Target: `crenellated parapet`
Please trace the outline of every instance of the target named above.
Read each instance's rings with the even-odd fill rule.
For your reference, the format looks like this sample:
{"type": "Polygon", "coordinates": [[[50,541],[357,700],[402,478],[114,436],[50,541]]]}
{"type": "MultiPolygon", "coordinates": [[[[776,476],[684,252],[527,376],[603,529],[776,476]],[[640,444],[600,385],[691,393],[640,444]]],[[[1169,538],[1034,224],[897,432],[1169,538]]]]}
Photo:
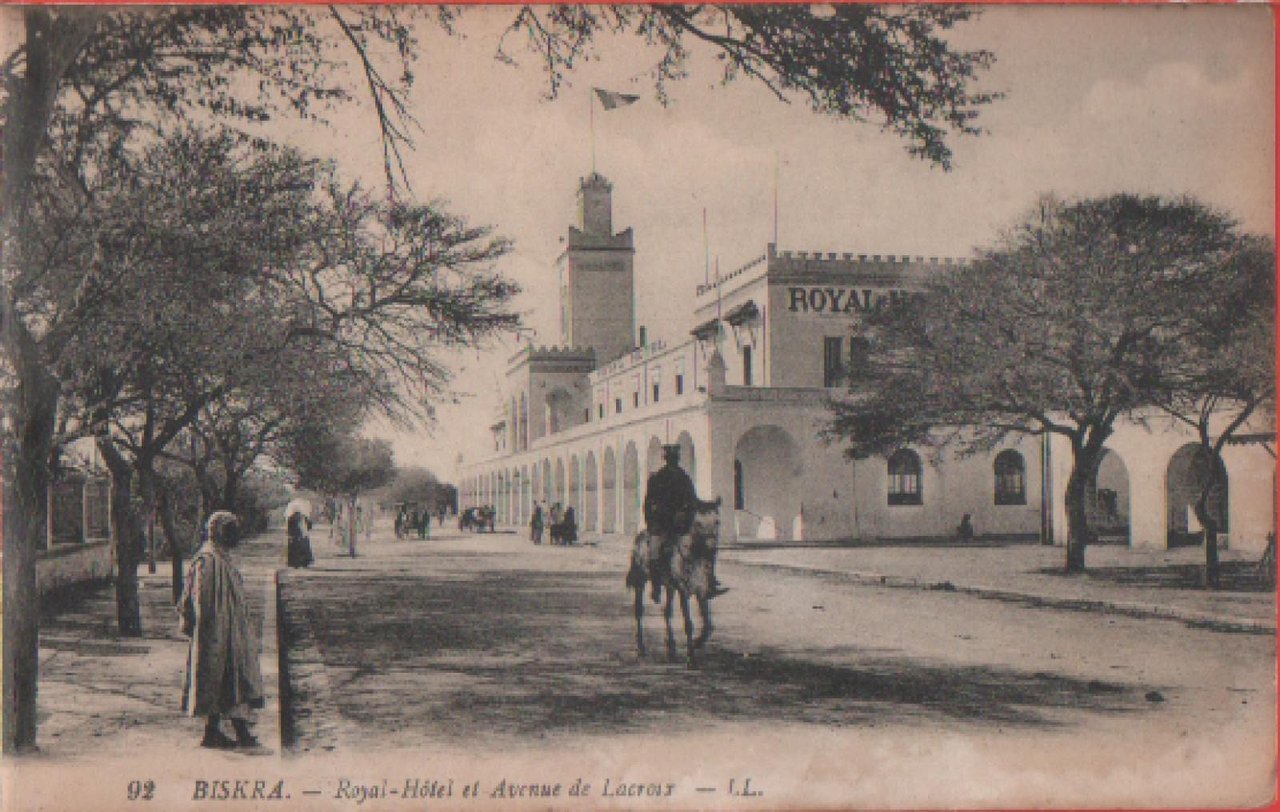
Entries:
{"type": "Polygon", "coordinates": [[[740,277],[752,276],[752,271],[759,273],[763,264],[771,282],[798,279],[812,281],[821,278],[843,278],[850,283],[893,284],[911,287],[938,273],[964,266],[968,260],[946,257],[899,254],[866,254],[862,253],[778,250],[770,243],[765,254],[720,277],[717,282],[697,286],[697,295],[703,297],[738,286],[740,277]]]}

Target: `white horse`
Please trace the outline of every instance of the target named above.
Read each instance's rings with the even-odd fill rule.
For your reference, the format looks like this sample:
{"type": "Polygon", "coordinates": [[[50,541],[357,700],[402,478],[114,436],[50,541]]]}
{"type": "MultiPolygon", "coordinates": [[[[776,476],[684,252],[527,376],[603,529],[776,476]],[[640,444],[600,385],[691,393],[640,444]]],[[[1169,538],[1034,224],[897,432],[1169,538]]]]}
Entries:
{"type": "MultiPolygon", "coordinates": [[[[694,651],[706,642],[712,630],[709,608],[709,596],[715,553],[718,545],[720,522],[719,516],[720,498],[712,502],[699,501],[694,509],[690,531],[679,536],[665,553],[665,565],[659,582],[653,584],[655,602],[660,589],[665,589],[664,619],[666,624],[668,657],[674,659],[676,648],[672,624],[673,603],[679,594],[686,639],[687,667],[694,667],[694,651]],[[695,640],[689,602],[691,596],[696,599],[701,619],[701,630],[695,640]]],[[[645,586],[650,583],[662,552],[661,539],[643,531],[636,536],[625,584],[634,591],[637,653],[645,655],[642,623],[645,586]]]]}

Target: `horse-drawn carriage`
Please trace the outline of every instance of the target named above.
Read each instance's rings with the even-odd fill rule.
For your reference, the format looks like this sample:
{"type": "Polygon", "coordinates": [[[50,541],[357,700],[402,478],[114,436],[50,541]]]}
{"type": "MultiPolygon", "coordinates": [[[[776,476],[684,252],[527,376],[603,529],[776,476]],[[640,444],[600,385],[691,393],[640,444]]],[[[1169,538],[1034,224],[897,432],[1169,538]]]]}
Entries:
{"type": "Polygon", "coordinates": [[[480,506],[466,509],[459,514],[458,524],[459,530],[478,532],[495,532],[496,524],[496,512],[492,507],[480,506]]]}

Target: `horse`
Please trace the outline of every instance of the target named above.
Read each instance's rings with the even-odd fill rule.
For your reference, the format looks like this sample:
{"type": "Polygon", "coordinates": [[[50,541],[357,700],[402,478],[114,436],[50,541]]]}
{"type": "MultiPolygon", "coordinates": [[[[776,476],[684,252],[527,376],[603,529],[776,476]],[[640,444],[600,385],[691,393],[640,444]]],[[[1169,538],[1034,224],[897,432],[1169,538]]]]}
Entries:
{"type": "MultiPolygon", "coordinates": [[[[672,613],[675,596],[679,595],[686,639],[686,664],[689,669],[695,667],[694,651],[705,644],[712,631],[708,596],[715,553],[718,545],[720,522],[719,513],[720,501],[719,497],[713,501],[699,500],[695,505],[689,532],[679,535],[666,554],[666,566],[660,583],[654,584],[654,600],[658,601],[660,589],[665,589],[664,615],[668,658],[675,658],[676,646],[672,626],[672,613]],[[691,596],[696,599],[701,620],[701,630],[695,639],[689,601],[691,596]]],[[[643,531],[635,537],[626,584],[634,593],[637,655],[643,656],[646,652],[643,636],[643,612],[645,587],[652,579],[652,565],[661,553],[661,539],[643,531]]]]}

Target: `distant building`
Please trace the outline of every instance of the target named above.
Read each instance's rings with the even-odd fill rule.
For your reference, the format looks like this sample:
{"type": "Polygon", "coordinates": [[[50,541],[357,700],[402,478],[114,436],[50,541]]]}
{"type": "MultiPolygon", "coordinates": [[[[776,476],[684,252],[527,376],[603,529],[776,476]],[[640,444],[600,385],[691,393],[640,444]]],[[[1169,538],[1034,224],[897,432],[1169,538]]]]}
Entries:
{"type": "MultiPolygon", "coordinates": [[[[500,524],[526,525],[536,502],[574,507],[583,532],[634,534],[640,527],[644,483],[661,463],[661,445],[679,443],[682,463],[704,498],[722,497],[723,538],[746,540],[800,540],[950,536],[967,513],[978,536],[1066,539],[1063,494],[1071,463],[1067,444],[1015,437],[989,454],[964,458],[906,447],[884,458],[852,462],[817,436],[829,416],[825,403],[831,391],[857,381],[864,347],[851,338],[851,327],[865,311],[922,290],[924,280],[955,262],[941,258],[778,251],[771,243],[746,264],[696,290],[696,324],[674,340],[654,340],[636,326],[633,231],[613,232],[610,182],[596,173],[579,182],[578,213],[558,262],[562,342],[556,347],[523,346],[509,361],[503,402],[493,422],[491,451],[461,465],[461,505],[494,504],[500,524]]],[[[1089,511],[1106,540],[1158,547],[1185,540],[1198,528],[1189,526],[1186,507],[1202,465],[1184,433],[1164,425],[1120,428],[1089,495],[1089,511]]],[[[1273,522],[1274,464],[1265,449],[1247,445],[1228,452],[1229,487],[1219,499],[1232,542],[1262,549],[1273,522]]]]}

